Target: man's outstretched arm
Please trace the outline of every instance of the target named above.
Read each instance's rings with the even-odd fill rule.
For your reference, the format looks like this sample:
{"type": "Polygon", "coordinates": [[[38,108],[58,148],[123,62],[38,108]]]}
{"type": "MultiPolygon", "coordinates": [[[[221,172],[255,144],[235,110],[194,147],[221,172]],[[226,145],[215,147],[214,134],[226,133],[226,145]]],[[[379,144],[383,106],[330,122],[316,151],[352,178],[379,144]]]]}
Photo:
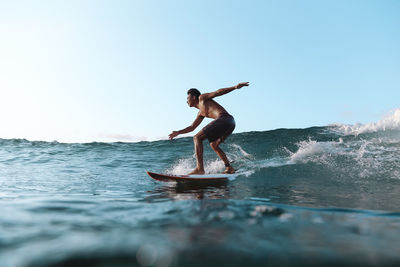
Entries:
{"type": "Polygon", "coordinates": [[[199,114],[198,114],[194,122],[189,126],[183,129],[178,131],[174,131],[169,135],[169,139],[171,140],[175,137],[181,134],[189,133],[190,132],[197,128],[203,120],[204,118],[204,116],[202,116],[199,114]]]}
{"type": "Polygon", "coordinates": [[[212,99],[212,98],[226,94],[236,89],[239,89],[245,86],[249,86],[249,82],[242,82],[240,83],[239,83],[235,86],[230,87],[226,88],[222,88],[210,93],[207,93],[200,95],[199,99],[201,100],[212,99]]]}

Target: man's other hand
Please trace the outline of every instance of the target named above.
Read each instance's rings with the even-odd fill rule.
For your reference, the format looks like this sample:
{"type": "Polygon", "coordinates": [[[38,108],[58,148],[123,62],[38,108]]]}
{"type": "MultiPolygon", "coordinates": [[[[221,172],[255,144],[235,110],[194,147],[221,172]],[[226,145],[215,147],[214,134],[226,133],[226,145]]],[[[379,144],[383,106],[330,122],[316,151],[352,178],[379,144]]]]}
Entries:
{"type": "Polygon", "coordinates": [[[175,137],[179,135],[180,134],[176,131],[174,131],[169,135],[169,139],[171,140],[175,137]]]}
{"type": "Polygon", "coordinates": [[[238,83],[236,86],[237,89],[239,89],[245,86],[249,86],[249,82],[240,82],[242,83],[238,83]]]}

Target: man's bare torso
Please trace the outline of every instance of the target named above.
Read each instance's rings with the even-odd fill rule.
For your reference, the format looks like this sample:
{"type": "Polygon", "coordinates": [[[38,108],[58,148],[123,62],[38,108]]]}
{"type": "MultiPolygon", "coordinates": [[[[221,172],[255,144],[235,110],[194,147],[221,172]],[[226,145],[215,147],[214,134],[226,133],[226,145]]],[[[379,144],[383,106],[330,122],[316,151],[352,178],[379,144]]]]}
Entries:
{"type": "Polygon", "coordinates": [[[205,99],[207,100],[203,100],[199,101],[199,106],[198,104],[199,111],[198,115],[205,117],[216,119],[217,118],[222,114],[224,113],[228,113],[222,106],[212,99],[205,99]]]}

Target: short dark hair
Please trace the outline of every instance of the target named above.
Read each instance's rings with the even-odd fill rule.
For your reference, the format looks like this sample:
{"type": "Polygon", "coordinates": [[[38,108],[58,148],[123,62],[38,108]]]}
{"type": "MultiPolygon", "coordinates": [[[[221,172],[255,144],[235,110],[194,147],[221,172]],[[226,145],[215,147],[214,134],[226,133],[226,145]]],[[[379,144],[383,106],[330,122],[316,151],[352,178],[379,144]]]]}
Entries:
{"type": "Polygon", "coordinates": [[[197,99],[201,94],[199,90],[195,88],[192,88],[187,91],[188,96],[189,94],[195,96],[197,99]]]}

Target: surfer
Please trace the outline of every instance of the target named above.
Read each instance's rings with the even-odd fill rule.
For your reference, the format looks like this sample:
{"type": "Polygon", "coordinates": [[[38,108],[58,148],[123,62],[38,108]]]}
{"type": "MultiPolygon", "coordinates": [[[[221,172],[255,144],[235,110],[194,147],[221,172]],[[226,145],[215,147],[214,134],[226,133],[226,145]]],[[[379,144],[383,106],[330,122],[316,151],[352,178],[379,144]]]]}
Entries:
{"type": "Polygon", "coordinates": [[[192,125],[178,131],[173,131],[169,136],[170,140],[179,135],[191,132],[197,128],[205,117],[215,119],[207,125],[194,136],[194,141],[197,163],[197,167],[189,174],[204,174],[203,153],[203,140],[208,139],[211,147],[214,150],[224,163],[226,168],[224,173],[234,173],[235,169],[231,165],[226,155],[219,146],[233,131],[235,127],[235,119],[219,104],[212,98],[226,94],[236,89],[240,89],[244,86],[248,86],[249,82],[242,82],[234,86],[226,88],[222,88],[213,92],[201,94],[200,91],[194,88],[189,89],[187,93],[187,104],[191,107],[199,109],[197,116],[192,125]]]}

